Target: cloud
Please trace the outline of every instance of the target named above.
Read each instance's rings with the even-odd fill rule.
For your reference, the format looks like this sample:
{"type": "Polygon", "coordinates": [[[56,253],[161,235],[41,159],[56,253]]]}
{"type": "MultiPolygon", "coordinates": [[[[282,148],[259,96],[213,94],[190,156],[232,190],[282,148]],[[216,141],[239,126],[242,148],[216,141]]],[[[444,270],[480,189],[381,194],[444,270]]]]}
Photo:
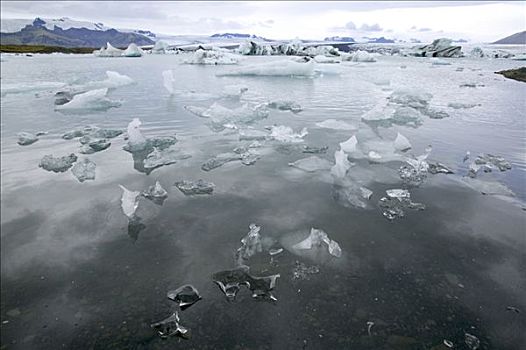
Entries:
{"type": "Polygon", "coordinates": [[[349,30],[354,30],[356,29],[356,25],[351,21],[350,21],[345,24],[345,28],[349,30]]]}
{"type": "Polygon", "coordinates": [[[420,32],[425,32],[430,31],[433,29],[429,28],[421,28],[417,30],[420,32]]]}
{"type": "Polygon", "coordinates": [[[375,32],[382,31],[382,29],[379,24],[375,23],[376,24],[369,25],[365,23],[360,27],[360,30],[365,31],[371,32],[375,32]]]}

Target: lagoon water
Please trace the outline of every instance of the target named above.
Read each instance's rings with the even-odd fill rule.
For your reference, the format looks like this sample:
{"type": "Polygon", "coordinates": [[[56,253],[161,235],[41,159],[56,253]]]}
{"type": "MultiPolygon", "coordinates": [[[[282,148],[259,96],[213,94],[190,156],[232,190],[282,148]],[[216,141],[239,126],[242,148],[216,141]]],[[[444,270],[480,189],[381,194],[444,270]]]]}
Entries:
{"type": "MultiPolygon", "coordinates": [[[[183,65],[184,55],[147,55],[141,58],[99,58],[89,55],[4,56],[1,65],[1,349],[446,349],[443,340],[451,341],[457,349],[472,349],[465,343],[465,332],[480,339],[480,349],[520,349],[525,347],[526,309],[526,176],[526,85],[493,73],[520,66],[520,62],[504,59],[449,59],[450,65],[432,65],[428,58],[378,56],[378,62],[340,65],[317,65],[325,72],[314,77],[215,76],[236,67],[183,65]],[[332,118],[368,128],[361,116],[402,88],[433,94],[430,105],[450,114],[444,119],[425,118],[421,127],[395,126],[377,129],[379,139],[393,139],[399,131],[412,142],[410,154],[421,155],[428,144],[434,146],[429,159],[449,165],[456,174],[429,175],[421,186],[411,189],[411,199],[427,206],[423,211],[407,210],[404,218],[388,221],[377,204],[387,189],[403,187],[396,171],[402,163],[356,164],[349,172],[362,172],[373,194],[367,209],[340,206],[333,198],[333,185],[324,172],[306,173],[287,164],[308,156],[299,145],[266,142],[260,159],[251,167],[234,162],[205,173],[200,167],[207,159],[241,145],[236,129],[214,132],[184,106],[208,107],[216,102],[233,109],[245,102],[262,103],[278,99],[294,100],[304,108],[300,113],[270,109],[270,115],[252,126],[260,130],[274,124],[309,129],[304,144],[330,147],[321,157],[334,163],[334,151],[355,132],[320,128],[314,124],[332,118]],[[323,229],[344,251],[340,258],[324,255],[300,255],[288,248],[271,262],[267,251],[257,254],[251,262],[251,271],[258,275],[280,274],[274,292],[277,302],[253,300],[249,291],[242,288],[234,302],[228,302],[211,278],[212,273],[234,267],[234,254],[252,222],[261,226],[261,236],[273,239],[277,248],[297,232],[308,232],[311,227],[323,229]],[[85,125],[124,129],[133,118],[141,118],[144,136],[176,135],[180,147],[192,157],[154,170],[148,175],[135,170],[131,154],[121,149],[127,143],[122,135],[112,140],[111,148],[88,156],[79,154],[79,140],[63,140],[61,134],[85,125]],[[109,97],[123,102],[119,108],[70,114],[54,110],[54,89],[21,89],[22,83],[33,87],[44,81],[77,84],[104,79],[107,70],[130,76],[136,83],[110,90],[109,97]],[[514,197],[484,195],[464,183],[468,163],[462,161],[468,149],[474,159],[480,152],[501,155],[513,165],[510,171],[479,174],[482,181],[499,181],[515,193],[514,197]],[[191,330],[191,339],[161,339],[149,325],[174,313],[176,304],[166,298],[166,292],[187,283],[196,286],[204,299],[180,314],[182,324],[191,330]],[[131,230],[120,206],[120,184],[140,192],[158,180],[169,194],[162,207],[142,198],[137,213],[145,227],[139,232],[131,230]],[[80,183],[69,171],[57,174],[38,168],[39,160],[46,154],[61,156],[73,153],[96,162],[96,180],[80,183]],[[200,178],[217,185],[212,196],[184,196],[172,183],[200,178]],[[303,279],[292,279],[296,262],[318,266],[320,272],[303,279]],[[49,132],[30,146],[17,145],[17,132],[49,132]],[[222,97],[224,85],[243,84],[249,89],[240,99],[222,97]],[[171,97],[163,86],[162,71],[174,70],[176,93],[171,97]],[[454,109],[448,103],[478,104],[474,108],[454,109]],[[3,93],[17,87],[24,91],[3,93]],[[459,87],[469,82],[477,87],[459,87]],[[369,333],[367,322],[374,322],[369,333]]],[[[241,65],[288,59],[283,57],[245,57],[241,65]]]]}

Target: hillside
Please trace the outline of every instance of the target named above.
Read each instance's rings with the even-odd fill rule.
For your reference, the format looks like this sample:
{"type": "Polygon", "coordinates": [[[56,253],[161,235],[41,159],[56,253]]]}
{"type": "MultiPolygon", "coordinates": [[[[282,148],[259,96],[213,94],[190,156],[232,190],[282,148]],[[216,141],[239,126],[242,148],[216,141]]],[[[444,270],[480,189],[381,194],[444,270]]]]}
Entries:
{"type": "Polygon", "coordinates": [[[494,42],[491,44],[500,44],[519,45],[526,45],[526,31],[523,31],[509,36],[494,42]]]}

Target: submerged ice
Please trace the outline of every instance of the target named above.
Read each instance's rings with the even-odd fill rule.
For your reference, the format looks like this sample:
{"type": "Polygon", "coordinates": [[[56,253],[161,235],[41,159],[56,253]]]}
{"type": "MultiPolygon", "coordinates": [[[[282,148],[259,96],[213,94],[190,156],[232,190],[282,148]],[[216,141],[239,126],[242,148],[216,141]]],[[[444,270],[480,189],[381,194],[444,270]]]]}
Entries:
{"type": "Polygon", "coordinates": [[[326,245],[329,253],[334,256],[339,258],[342,254],[342,251],[338,243],[328,237],[327,233],[322,230],[314,228],[312,228],[308,237],[292,246],[293,249],[300,250],[304,250],[319,249],[322,245],[326,245]]]}

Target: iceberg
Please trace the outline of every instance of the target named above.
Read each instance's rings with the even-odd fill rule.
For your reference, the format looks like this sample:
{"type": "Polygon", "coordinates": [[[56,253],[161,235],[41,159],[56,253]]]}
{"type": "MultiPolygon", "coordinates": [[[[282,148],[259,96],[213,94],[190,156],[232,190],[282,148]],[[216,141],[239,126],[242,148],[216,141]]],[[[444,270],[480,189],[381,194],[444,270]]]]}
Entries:
{"type": "Polygon", "coordinates": [[[414,48],[413,55],[417,56],[428,57],[461,57],[463,54],[461,50],[461,46],[452,46],[452,39],[443,38],[434,40],[431,44],[414,48]]]}
{"type": "Polygon", "coordinates": [[[123,57],[140,57],[143,55],[143,51],[134,43],[130,43],[126,50],[123,51],[122,54],[123,57]]]}
{"type": "Polygon", "coordinates": [[[271,130],[269,137],[277,141],[287,143],[299,143],[304,141],[303,139],[308,133],[307,129],[303,128],[299,133],[294,133],[293,129],[287,126],[281,125],[277,126],[276,125],[271,127],[270,132],[271,130]]]}
{"type": "Polygon", "coordinates": [[[172,96],[175,92],[174,85],[175,87],[175,79],[174,74],[172,70],[167,70],[162,72],[163,80],[163,85],[170,94],[172,96]]]}
{"type": "Polygon", "coordinates": [[[118,101],[111,100],[107,96],[108,88],[92,90],[82,93],[73,96],[72,100],[62,105],[55,106],[55,110],[65,111],[91,110],[89,109],[97,110],[104,110],[115,107],[118,107],[122,104],[118,101]]]}
{"type": "Polygon", "coordinates": [[[180,325],[180,321],[179,316],[177,312],[176,312],[169,317],[161,321],[151,324],[151,328],[154,328],[158,333],[161,338],[167,338],[174,335],[179,336],[185,338],[187,337],[188,329],[180,325]]]}
{"type": "Polygon", "coordinates": [[[357,130],[356,126],[340,120],[330,119],[328,119],[321,122],[316,123],[315,125],[321,128],[325,128],[339,130],[357,130]]]}
{"type": "Polygon", "coordinates": [[[290,60],[284,60],[282,61],[278,61],[258,64],[242,66],[234,70],[228,72],[217,74],[219,76],[284,76],[293,77],[297,76],[302,77],[312,77],[314,74],[315,63],[312,61],[305,63],[301,63],[290,60]]]}
{"type": "Polygon", "coordinates": [[[194,286],[187,284],[167,293],[167,297],[171,300],[177,303],[181,310],[184,310],[191,306],[197,302],[202,299],[198,291],[194,286]]]}
{"type": "Polygon", "coordinates": [[[78,162],[72,167],[71,171],[76,178],[81,182],[83,182],[87,180],[94,180],[95,178],[95,174],[96,164],[88,159],[84,158],[78,162]]]}
{"type": "Polygon", "coordinates": [[[236,262],[239,267],[245,265],[252,256],[259,252],[262,252],[262,245],[260,233],[261,227],[254,224],[249,224],[249,231],[244,238],[241,239],[241,246],[236,252],[236,262]]]}
{"type": "Polygon", "coordinates": [[[40,160],[39,166],[45,170],[50,171],[57,173],[66,171],[73,166],[73,162],[74,164],[77,160],[77,156],[72,153],[70,155],[61,157],[54,157],[51,155],[46,155],[40,160]]]}
{"type": "Polygon", "coordinates": [[[341,205],[349,208],[353,207],[365,209],[369,206],[368,202],[372,196],[373,192],[367,188],[359,185],[349,180],[345,180],[334,184],[333,189],[333,197],[336,202],[341,205]]]}
{"type": "Polygon", "coordinates": [[[21,132],[17,134],[18,138],[17,144],[18,142],[18,144],[23,146],[30,145],[38,141],[38,137],[36,135],[26,132],[21,132]]]}
{"type": "Polygon", "coordinates": [[[352,53],[350,57],[350,61],[355,62],[376,62],[376,58],[371,54],[366,51],[358,50],[353,53],[352,53]]]}
{"type": "Polygon", "coordinates": [[[160,40],[155,42],[154,46],[151,51],[154,54],[164,54],[168,48],[168,44],[164,41],[160,40]]]}
{"type": "Polygon", "coordinates": [[[168,192],[163,188],[159,182],[160,181],[156,181],[156,183],[148,188],[148,190],[143,192],[142,195],[146,198],[151,200],[155,203],[161,205],[162,205],[164,201],[167,197],[168,196],[168,192]]]}
{"type": "Polygon", "coordinates": [[[277,100],[270,102],[268,105],[269,108],[275,109],[283,111],[290,111],[294,113],[298,113],[302,111],[302,107],[300,105],[293,101],[289,100],[277,100]]]}
{"type": "Polygon", "coordinates": [[[232,65],[238,63],[238,59],[236,55],[229,53],[225,51],[215,50],[209,50],[198,49],[194,53],[192,58],[184,61],[184,63],[188,64],[207,65],[232,65]]]}
{"type": "Polygon", "coordinates": [[[404,152],[412,148],[412,147],[409,141],[406,137],[399,133],[397,133],[397,136],[394,142],[394,148],[398,151],[404,152]]]}
{"type": "Polygon", "coordinates": [[[329,64],[340,63],[340,60],[335,57],[330,57],[323,55],[317,55],[313,57],[313,60],[318,63],[325,64],[329,64]]]}
{"type": "Polygon", "coordinates": [[[184,181],[175,182],[174,185],[185,195],[208,194],[212,194],[215,186],[213,183],[209,182],[200,179],[196,182],[188,181],[184,180],[184,181]]]}
{"type": "Polygon", "coordinates": [[[347,158],[347,154],[342,150],[341,149],[337,151],[335,151],[335,156],[334,154],[335,160],[335,164],[331,169],[331,173],[334,177],[338,178],[342,178],[346,176],[348,170],[350,169],[351,165],[347,158]]]}
{"type": "Polygon", "coordinates": [[[309,156],[311,157],[304,158],[288,164],[291,166],[307,172],[313,172],[327,170],[331,169],[331,162],[325,159],[320,158],[316,156],[309,156]]]}
{"type": "Polygon", "coordinates": [[[435,162],[437,163],[429,163],[429,173],[434,174],[442,173],[447,174],[453,174],[454,172],[447,166],[439,162],[435,162]]]}
{"type": "Polygon", "coordinates": [[[136,218],[135,213],[138,207],[139,202],[139,198],[142,192],[137,191],[133,191],[126,189],[123,185],[119,185],[123,192],[121,198],[121,207],[123,212],[130,220],[134,220],[136,218]]]}
{"type": "Polygon", "coordinates": [[[339,258],[342,254],[342,250],[337,242],[329,238],[327,234],[323,231],[315,228],[311,228],[310,234],[307,238],[296,244],[292,246],[293,249],[300,250],[310,250],[314,247],[315,248],[320,247],[324,242],[327,246],[328,252],[332,255],[339,258]]]}
{"type": "Polygon", "coordinates": [[[95,55],[99,57],[121,57],[123,53],[123,50],[113,47],[108,41],[105,48],[103,47],[99,50],[94,52],[95,55]]]}

